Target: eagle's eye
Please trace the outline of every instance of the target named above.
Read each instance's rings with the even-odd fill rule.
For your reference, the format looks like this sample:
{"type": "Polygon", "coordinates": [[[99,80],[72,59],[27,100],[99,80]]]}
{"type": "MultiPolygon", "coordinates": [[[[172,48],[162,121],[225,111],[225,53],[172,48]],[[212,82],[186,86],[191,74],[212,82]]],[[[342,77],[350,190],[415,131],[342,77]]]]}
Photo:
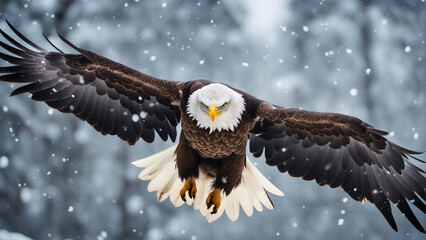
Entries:
{"type": "Polygon", "coordinates": [[[224,104],[219,107],[219,109],[223,110],[226,106],[227,106],[228,102],[225,102],[224,104]]]}
{"type": "Polygon", "coordinates": [[[208,106],[201,102],[202,108],[207,109],[208,109],[208,106]]]}

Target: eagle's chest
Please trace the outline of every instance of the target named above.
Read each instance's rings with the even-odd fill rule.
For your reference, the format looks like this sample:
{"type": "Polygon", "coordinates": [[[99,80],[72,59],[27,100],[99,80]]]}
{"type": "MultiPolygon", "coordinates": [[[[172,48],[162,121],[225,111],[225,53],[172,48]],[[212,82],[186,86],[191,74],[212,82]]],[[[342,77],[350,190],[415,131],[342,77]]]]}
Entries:
{"type": "Polygon", "coordinates": [[[211,133],[208,129],[202,129],[197,126],[195,121],[185,114],[182,118],[182,130],[191,147],[196,150],[201,157],[206,158],[222,159],[232,154],[242,155],[245,154],[248,137],[248,133],[253,125],[252,121],[242,121],[239,126],[232,131],[222,130],[221,132],[215,131],[211,133]]]}

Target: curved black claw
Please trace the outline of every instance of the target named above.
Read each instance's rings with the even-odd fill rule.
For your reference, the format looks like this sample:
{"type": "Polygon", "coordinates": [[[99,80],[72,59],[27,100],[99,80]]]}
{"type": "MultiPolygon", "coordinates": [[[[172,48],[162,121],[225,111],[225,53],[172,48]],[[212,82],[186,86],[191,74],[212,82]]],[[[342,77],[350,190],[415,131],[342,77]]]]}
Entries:
{"type": "Polygon", "coordinates": [[[214,191],[209,194],[206,200],[207,209],[210,209],[211,206],[214,205],[213,209],[211,213],[212,214],[218,213],[217,212],[221,204],[221,190],[217,188],[215,188],[214,191]]]}
{"type": "Polygon", "coordinates": [[[185,183],[183,187],[180,191],[180,195],[182,200],[185,202],[186,202],[186,193],[188,190],[188,195],[191,199],[195,199],[195,198],[197,191],[195,180],[195,179],[191,177],[187,179],[186,179],[185,183]]]}

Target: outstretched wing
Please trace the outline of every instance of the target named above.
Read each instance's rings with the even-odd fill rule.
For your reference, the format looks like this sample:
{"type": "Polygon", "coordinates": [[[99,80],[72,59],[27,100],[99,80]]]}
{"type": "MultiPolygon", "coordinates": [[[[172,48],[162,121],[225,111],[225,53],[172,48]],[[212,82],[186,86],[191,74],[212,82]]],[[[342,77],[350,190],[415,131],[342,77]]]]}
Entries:
{"type": "Polygon", "coordinates": [[[425,231],[412,211],[407,201],[409,201],[424,213],[426,212],[425,201],[426,180],[424,176],[424,171],[408,161],[409,157],[422,161],[412,156],[419,153],[401,147],[389,141],[383,137],[387,133],[376,129],[357,118],[341,114],[312,112],[298,109],[289,109],[276,106],[264,102],[258,106],[256,114],[260,119],[249,135],[250,141],[250,150],[256,157],[260,157],[264,149],[267,165],[277,166],[280,172],[287,172],[294,177],[301,177],[305,180],[315,180],[321,186],[326,184],[333,188],[341,186],[352,198],[363,203],[368,200],[374,204],[381,212],[395,231],[397,231],[397,227],[391,211],[389,200],[394,203],[413,225],[420,231],[425,233],[425,231]]]}
{"type": "Polygon", "coordinates": [[[154,130],[164,141],[170,137],[174,142],[176,138],[176,127],[180,120],[180,111],[178,106],[180,101],[179,91],[184,83],[162,80],[149,76],[87,50],[75,46],[60,36],[63,41],[81,54],[66,54],[54,46],[60,52],[48,52],[30,41],[8,23],[13,32],[22,40],[35,49],[31,50],[18,42],[1,30],[0,32],[13,46],[0,41],[0,46],[9,53],[0,52],[0,58],[12,64],[12,66],[0,67],[0,73],[5,73],[0,77],[0,81],[19,83],[30,83],[13,91],[12,96],[27,92],[31,93],[31,98],[38,101],[44,101],[51,107],[66,113],[72,113],[79,118],[86,121],[103,134],[117,135],[122,139],[132,145],[140,138],[151,143],[154,139],[154,130]]]}

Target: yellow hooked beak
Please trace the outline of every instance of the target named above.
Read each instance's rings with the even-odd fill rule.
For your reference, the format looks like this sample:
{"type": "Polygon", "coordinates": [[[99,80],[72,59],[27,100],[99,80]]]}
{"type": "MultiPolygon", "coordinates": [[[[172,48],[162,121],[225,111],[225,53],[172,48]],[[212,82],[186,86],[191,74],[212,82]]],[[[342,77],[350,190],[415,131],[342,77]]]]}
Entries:
{"type": "Polygon", "coordinates": [[[212,121],[213,124],[215,120],[215,118],[219,115],[221,114],[218,114],[218,107],[216,105],[212,104],[209,108],[209,115],[212,121]]]}

